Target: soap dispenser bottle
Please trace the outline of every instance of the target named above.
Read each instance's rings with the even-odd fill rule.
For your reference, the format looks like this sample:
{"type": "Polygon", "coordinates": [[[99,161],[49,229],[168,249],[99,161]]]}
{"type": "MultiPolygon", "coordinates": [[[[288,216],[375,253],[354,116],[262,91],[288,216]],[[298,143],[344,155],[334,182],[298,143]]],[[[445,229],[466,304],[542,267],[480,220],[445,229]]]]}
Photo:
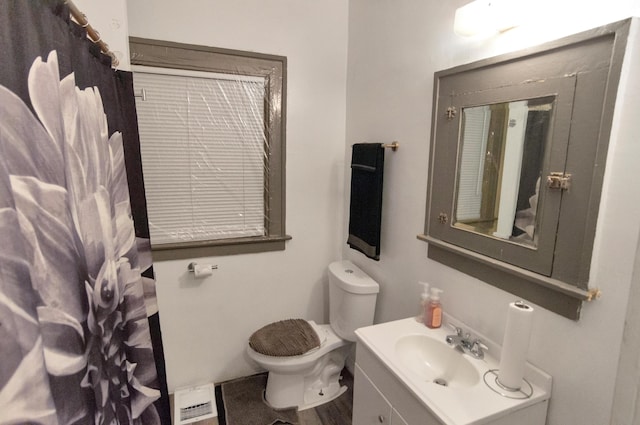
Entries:
{"type": "Polygon", "coordinates": [[[420,297],[421,299],[421,306],[420,313],[417,318],[417,321],[422,323],[426,325],[427,323],[427,312],[429,301],[429,283],[420,280],[419,285],[423,286],[423,291],[420,297]]]}
{"type": "Polygon", "coordinates": [[[440,327],[442,323],[442,306],[440,300],[440,295],[443,291],[438,288],[431,288],[431,294],[430,299],[427,305],[426,312],[426,318],[425,323],[427,327],[434,329],[440,327]]]}

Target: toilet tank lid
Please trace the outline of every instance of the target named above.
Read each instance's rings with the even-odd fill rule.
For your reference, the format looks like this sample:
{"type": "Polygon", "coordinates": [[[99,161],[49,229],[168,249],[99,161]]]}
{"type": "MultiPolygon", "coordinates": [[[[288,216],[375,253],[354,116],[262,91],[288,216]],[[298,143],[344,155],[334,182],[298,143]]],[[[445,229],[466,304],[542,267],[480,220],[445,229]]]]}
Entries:
{"type": "Polygon", "coordinates": [[[350,261],[346,260],[333,262],[329,266],[329,271],[335,278],[335,283],[342,289],[348,292],[356,294],[373,294],[379,292],[379,284],[375,281],[363,271],[350,261]]]}

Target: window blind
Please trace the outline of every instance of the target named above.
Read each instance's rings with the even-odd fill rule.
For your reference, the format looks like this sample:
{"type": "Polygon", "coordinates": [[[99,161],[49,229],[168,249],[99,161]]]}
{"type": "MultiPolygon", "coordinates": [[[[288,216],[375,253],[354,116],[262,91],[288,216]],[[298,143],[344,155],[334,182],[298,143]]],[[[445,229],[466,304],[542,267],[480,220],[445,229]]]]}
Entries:
{"type": "Polygon", "coordinates": [[[137,94],[145,93],[136,100],[142,159],[152,245],[156,245],[265,235],[265,116],[265,77],[240,77],[233,75],[193,72],[180,73],[175,70],[165,70],[174,75],[145,72],[136,67],[134,74],[134,88],[137,94]]]}
{"type": "Polygon", "coordinates": [[[458,175],[457,189],[456,220],[462,221],[469,220],[477,220],[481,218],[481,209],[483,196],[482,189],[488,132],[491,115],[490,107],[485,106],[463,108],[464,119],[463,123],[464,133],[463,137],[464,143],[460,160],[460,171],[458,175]]]}

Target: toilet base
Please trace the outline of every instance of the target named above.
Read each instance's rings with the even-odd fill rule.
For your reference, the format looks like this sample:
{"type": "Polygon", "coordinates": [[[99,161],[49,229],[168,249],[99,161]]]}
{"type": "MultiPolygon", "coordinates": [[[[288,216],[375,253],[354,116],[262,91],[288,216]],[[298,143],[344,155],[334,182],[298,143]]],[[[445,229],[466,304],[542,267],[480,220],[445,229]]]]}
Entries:
{"type": "Polygon", "coordinates": [[[265,401],[272,407],[276,409],[288,408],[297,406],[298,410],[303,410],[317,406],[335,399],[344,393],[348,387],[340,385],[341,373],[344,366],[346,354],[345,347],[341,347],[322,357],[309,373],[293,374],[284,374],[270,371],[268,375],[265,397],[265,401]]]}
{"type": "Polygon", "coordinates": [[[309,391],[305,392],[305,403],[303,406],[299,406],[298,409],[300,411],[318,406],[331,401],[339,397],[348,390],[347,386],[342,386],[338,383],[337,385],[332,385],[321,391],[323,392],[317,392],[309,393],[309,391]]]}
{"type": "Polygon", "coordinates": [[[268,405],[275,409],[280,409],[293,407],[297,406],[298,410],[300,411],[315,407],[331,401],[342,395],[348,389],[345,385],[340,385],[339,380],[321,388],[309,388],[303,392],[299,385],[289,379],[282,380],[283,376],[271,373],[269,373],[267,387],[265,391],[265,400],[268,405]],[[304,396],[300,398],[301,393],[304,396]]]}

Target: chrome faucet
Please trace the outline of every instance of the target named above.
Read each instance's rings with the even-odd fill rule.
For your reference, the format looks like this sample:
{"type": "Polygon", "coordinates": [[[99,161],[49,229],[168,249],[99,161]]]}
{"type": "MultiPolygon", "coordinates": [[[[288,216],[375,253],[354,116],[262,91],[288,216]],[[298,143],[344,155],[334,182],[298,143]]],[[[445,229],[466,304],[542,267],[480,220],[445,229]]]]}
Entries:
{"type": "Polygon", "coordinates": [[[447,335],[445,339],[448,344],[459,350],[472,356],[477,359],[484,359],[484,351],[488,351],[488,347],[479,339],[471,340],[471,337],[469,333],[464,334],[462,329],[452,325],[448,325],[454,329],[456,333],[453,335],[447,335]]]}

